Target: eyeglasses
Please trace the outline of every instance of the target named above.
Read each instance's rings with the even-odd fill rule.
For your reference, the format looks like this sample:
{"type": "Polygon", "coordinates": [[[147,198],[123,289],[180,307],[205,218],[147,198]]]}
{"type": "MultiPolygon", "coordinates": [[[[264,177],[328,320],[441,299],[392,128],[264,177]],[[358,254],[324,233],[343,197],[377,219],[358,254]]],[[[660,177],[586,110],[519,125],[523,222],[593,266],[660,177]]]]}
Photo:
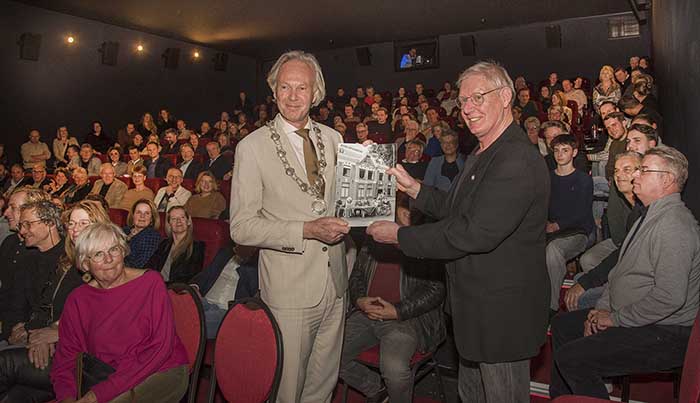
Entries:
{"type": "Polygon", "coordinates": [[[32,224],[43,221],[44,220],[38,219],[37,220],[27,221],[25,221],[18,223],[17,227],[20,231],[24,228],[27,230],[29,230],[32,224]]]}
{"type": "Polygon", "coordinates": [[[473,105],[478,106],[482,105],[485,100],[484,96],[497,90],[501,89],[506,87],[500,86],[502,87],[497,87],[491,90],[481,93],[477,92],[472,94],[471,96],[465,97],[458,97],[458,103],[461,108],[471,99],[473,105]]]}
{"type": "Polygon", "coordinates": [[[72,229],[76,227],[78,227],[83,228],[93,223],[89,220],[85,220],[73,221],[71,220],[66,223],[66,228],[68,229],[72,229]]]}
{"type": "Polygon", "coordinates": [[[90,261],[93,263],[99,264],[104,262],[108,254],[111,258],[116,258],[122,255],[124,251],[120,246],[116,245],[110,248],[106,251],[100,251],[96,253],[89,257],[90,261]]]}
{"type": "Polygon", "coordinates": [[[654,173],[667,173],[672,174],[672,171],[662,170],[651,169],[645,166],[641,166],[641,167],[636,168],[634,172],[638,171],[641,173],[639,174],[654,173]]]}

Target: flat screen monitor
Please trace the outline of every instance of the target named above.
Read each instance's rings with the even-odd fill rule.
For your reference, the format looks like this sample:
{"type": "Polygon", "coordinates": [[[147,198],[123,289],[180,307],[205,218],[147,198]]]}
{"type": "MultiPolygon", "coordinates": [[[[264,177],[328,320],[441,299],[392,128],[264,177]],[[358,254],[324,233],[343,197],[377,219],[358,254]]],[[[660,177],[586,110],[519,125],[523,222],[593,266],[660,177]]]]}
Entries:
{"type": "Polygon", "coordinates": [[[394,42],[394,59],[396,71],[409,71],[435,68],[439,68],[439,43],[437,38],[431,38],[422,40],[394,42]]]}

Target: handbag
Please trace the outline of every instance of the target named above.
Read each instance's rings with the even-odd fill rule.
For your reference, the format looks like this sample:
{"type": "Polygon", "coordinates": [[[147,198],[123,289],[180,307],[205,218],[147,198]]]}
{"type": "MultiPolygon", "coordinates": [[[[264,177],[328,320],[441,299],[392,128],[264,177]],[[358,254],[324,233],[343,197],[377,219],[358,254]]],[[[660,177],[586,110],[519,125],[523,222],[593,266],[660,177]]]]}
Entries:
{"type": "Polygon", "coordinates": [[[113,367],[100,360],[96,357],[85,352],[82,352],[77,355],[76,370],[77,389],[78,393],[77,399],[81,398],[90,391],[90,389],[101,382],[105,381],[109,376],[116,371],[113,367]]]}

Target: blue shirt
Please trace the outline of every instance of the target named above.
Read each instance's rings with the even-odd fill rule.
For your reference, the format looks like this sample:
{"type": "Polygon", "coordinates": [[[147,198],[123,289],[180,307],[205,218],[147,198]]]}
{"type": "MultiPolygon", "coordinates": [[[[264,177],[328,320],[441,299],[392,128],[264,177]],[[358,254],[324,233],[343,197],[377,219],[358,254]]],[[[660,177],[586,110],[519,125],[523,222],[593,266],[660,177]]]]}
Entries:
{"type": "MultiPolygon", "coordinates": [[[[141,231],[129,241],[130,253],[124,260],[126,266],[139,269],[143,268],[157,249],[161,239],[160,233],[152,227],[147,227],[141,231]]],[[[132,229],[129,227],[124,227],[124,232],[128,235],[132,229]]]]}

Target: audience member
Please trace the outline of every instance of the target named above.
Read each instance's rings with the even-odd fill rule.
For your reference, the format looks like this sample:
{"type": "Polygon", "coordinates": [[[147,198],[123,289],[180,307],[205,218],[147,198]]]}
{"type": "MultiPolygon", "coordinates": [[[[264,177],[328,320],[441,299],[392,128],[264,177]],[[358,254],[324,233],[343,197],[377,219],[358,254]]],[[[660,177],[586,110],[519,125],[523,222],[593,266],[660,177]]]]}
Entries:
{"type": "Polygon", "coordinates": [[[129,211],[131,211],[134,205],[138,200],[145,199],[153,201],[155,197],[155,195],[153,191],[145,185],[146,173],[146,169],[143,165],[139,165],[134,168],[131,178],[134,187],[126,191],[117,208],[129,211]]]}
{"type": "Polygon", "coordinates": [[[73,169],[72,176],[73,184],[65,191],[63,199],[64,204],[69,206],[82,200],[89,194],[92,188],[92,184],[89,182],[87,171],[81,167],[73,169]]]}
{"type": "Polygon", "coordinates": [[[64,194],[70,187],[69,179],[70,174],[66,168],[57,168],[54,172],[54,177],[50,180],[47,191],[52,197],[63,199],[64,194]]]}
{"type": "MultiPolygon", "coordinates": [[[[557,165],[553,150],[551,146],[552,141],[557,137],[561,135],[568,134],[564,123],[557,120],[553,121],[551,120],[543,123],[541,129],[544,137],[544,141],[547,148],[547,154],[545,157],[545,161],[549,170],[551,171],[557,168],[557,165]]],[[[579,171],[587,173],[588,171],[588,164],[585,157],[577,152],[574,156],[574,167],[579,171]]]]}
{"type": "Polygon", "coordinates": [[[110,147],[107,153],[109,163],[113,168],[116,176],[120,177],[126,175],[128,168],[127,163],[121,161],[121,149],[118,147],[110,147]]]}
{"type": "Polygon", "coordinates": [[[186,123],[183,119],[178,119],[176,122],[176,127],[177,139],[180,140],[189,140],[190,136],[190,135],[194,133],[186,127],[186,123]]]}
{"type": "Polygon", "coordinates": [[[164,135],[165,145],[161,148],[160,155],[167,155],[178,154],[179,148],[177,133],[175,129],[170,128],[165,131],[164,135]]]}
{"type": "MultiPolygon", "coordinates": [[[[609,114],[604,120],[604,124],[611,142],[608,151],[608,161],[614,161],[617,154],[619,154],[625,151],[627,147],[627,129],[624,123],[624,115],[620,112],[614,112],[609,114]]],[[[612,181],[614,172],[614,164],[607,164],[605,170],[605,176],[608,181],[612,181]]]]}
{"type": "Polygon", "coordinates": [[[168,212],[172,207],[179,206],[184,206],[187,201],[191,196],[191,192],[185,188],[181,186],[183,179],[182,172],[177,168],[170,168],[167,172],[166,181],[168,186],[161,187],[157,192],[154,199],[154,202],[159,212],[168,212]]]}
{"type": "Polygon", "coordinates": [[[230,172],[232,168],[231,161],[225,157],[221,155],[221,149],[218,142],[212,141],[207,144],[206,147],[209,158],[205,164],[204,168],[209,171],[215,176],[217,180],[223,180],[225,176],[230,177],[230,172]]]}
{"type": "Polygon", "coordinates": [[[130,253],[124,234],[114,224],[93,224],[79,235],[76,244],[76,266],[90,274],[93,279],[73,292],[66,301],[59,329],[59,342],[51,370],[51,378],[58,402],[80,395],[76,385],[76,355],[81,352],[89,353],[116,370],[108,379],[92,387],[83,400],[94,401],[132,400],[163,403],[179,401],[186,392],[188,383],[187,354],[176,333],[172,306],[162,279],[157,273],[131,268],[124,257],[130,253]]]}
{"type": "Polygon", "coordinates": [[[25,176],[25,172],[23,166],[20,164],[12,164],[10,171],[10,178],[5,183],[3,187],[3,195],[6,200],[14,190],[30,184],[31,180],[25,176]]]}
{"type": "Polygon", "coordinates": [[[66,126],[60,126],[57,130],[56,137],[53,141],[52,147],[53,151],[53,157],[57,166],[65,166],[70,162],[66,157],[66,152],[69,145],[74,145],[78,146],[79,144],[76,138],[70,135],[66,126]]]}
{"type": "Polygon", "coordinates": [[[140,166],[144,166],[144,161],[141,155],[137,146],[133,145],[128,147],[129,160],[127,163],[126,176],[132,176],[134,171],[135,167],[140,166]]]}
{"type": "Polygon", "coordinates": [[[193,145],[189,143],[182,143],[179,148],[182,161],[179,166],[180,171],[183,173],[183,178],[192,180],[196,179],[199,174],[203,169],[202,165],[198,161],[194,160],[195,155],[195,151],[193,145]]]}
{"type": "Polygon", "coordinates": [[[609,280],[595,309],[580,310],[558,315],[552,322],[553,360],[550,393],[551,398],[567,394],[573,394],[608,399],[608,394],[602,378],[633,373],[648,373],[682,366],[691,329],[698,311],[700,284],[700,237],[697,222],[679,196],[688,176],[688,161],[682,154],[673,148],[661,146],[650,150],[645,154],[640,167],[634,174],[634,192],[646,208],[623,243],[618,262],[609,276],[609,280]]]}
{"type": "Polygon", "coordinates": [[[423,184],[434,187],[447,192],[464,165],[464,156],[458,153],[459,140],[456,134],[450,131],[441,135],[439,140],[443,155],[431,159],[426,169],[423,184]]]}
{"type": "Polygon", "coordinates": [[[578,151],[575,137],[567,134],[558,136],[552,140],[551,145],[557,165],[556,169],[550,171],[550,181],[551,185],[549,211],[546,226],[547,239],[546,254],[547,267],[551,284],[550,303],[550,317],[559,310],[559,292],[567,272],[566,267],[567,262],[583,252],[595,241],[595,225],[592,213],[593,191],[593,181],[587,173],[577,170],[574,166],[573,161],[578,151]]]}
{"type": "Polygon", "coordinates": [[[189,198],[185,204],[185,208],[189,215],[193,217],[200,218],[218,219],[226,209],[226,200],[219,190],[216,179],[210,171],[203,171],[198,175],[194,189],[195,193],[189,198]]]}
{"type": "Polygon", "coordinates": [[[530,117],[538,117],[539,113],[537,106],[530,98],[530,92],[529,88],[525,87],[518,90],[517,95],[517,101],[515,105],[521,107],[521,117],[524,121],[530,117]]]}
{"type": "Polygon", "coordinates": [[[117,142],[122,150],[126,150],[129,146],[133,145],[134,138],[137,133],[135,124],[132,122],[128,122],[124,128],[119,130],[117,136],[117,142]]]}
{"type": "Polygon", "coordinates": [[[170,160],[167,158],[161,157],[160,152],[160,145],[156,142],[149,142],[146,148],[149,159],[143,163],[147,170],[147,178],[165,178],[167,171],[172,167],[170,160]]]}
{"type": "Polygon", "coordinates": [[[166,282],[189,282],[197,273],[201,272],[204,258],[205,243],[193,239],[193,225],[190,217],[183,206],[176,206],[169,209],[166,215],[166,233],[168,237],[163,239],[145,267],[158,271],[166,282]]]}
{"type": "Polygon", "coordinates": [[[523,125],[526,131],[528,138],[532,144],[536,147],[542,156],[548,155],[548,150],[547,145],[544,139],[540,137],[541,122],[537,116],[532,116],[524,120],[523,125]]]}
{"type": "Polygon", "coordinates": [[[423,151],[426,145],[420,140],[415,139],[407,143],[406,148],[406,153],[405,157],[401,162],[402,165],[407,172],[414,178],[421,181],[423,180],[427,169],[428,163],[427,159],[423,159],[423,151]]]}
{"type": "Polygon", "coordinates": [[[104,131],[102,123],[98,121],[93,121],[92,125],[92,129],[87,135],[85,139],[85,143],[91,145],[95,153],[100,154],[105,154],[110,147],[114,146],[114,142],[104,131]]]}
{"type": "Polygon", "coordinates": [[[580,89],[574,88],[570,80],[566,79],[562,81],[562,85],[563,93],[565,98],[565,102],[572,101],[576,102],[579,113],[579,116],[583,114],[585,108],[587,107],[588,101],[586,94],[580,89]]]}
{"type": "Polygon", "coordinates": [[[155,123],[151,114],[147,112],[142,116],[139,127],[137,129],[138,132],[144,136],[147,137],[151,135],[158,135],[158,129],[155,123]]]}
{"type": "Polygon", "coordinates": [[[392,129],[391,123],[388,119],[389,113],[386,108],[380,107],[377,112],[377,120],[368,122],[367,126],[372,140],[379,144],[391,143],[394,137],[392,129]]]}
{"type": "Polygon", "coordinates": [[[146,264],[155,252],[161,240],[161,236],[158,230],[160,227],[160,218],[157,210],[153,202],[148,199],[141,199],[136,202],[131,209],[127,218],[127,226],[123,228],[127,236],[126,240],[129,246],[131,252],[125,258],[125,263],[131,267],[140,268],[144,268],[146,264]]]}
{"type": "Polygon", "coordinates": [[[47,176],[46,166],[38,164],[32,168],[32,180],[33,182],[31,186],[38,189],[47,190],[50,180],[47,176]]]}
{"type": "Polygon", "coordinates": [[[206,146],[201,144],[200,142],[200,138],[198,137],[196,133],[192,133],[189,138],[189,142],[194,150],[196,155],[199,155],[203,157],[207,157],[208,156],[206,148],[206,146]]]}
{"type": "Polygon", "coordinates": [[[174,117],[170,113],[167,109],[161,109],[158,115],[157,124],[156,124],[158,128],[159,134],[169,129],[174,129],[176,126],[176,121],[174,117]]]}
{"type": "Polygon", "coordinates": [[[599,75],[600,84],[596,85],[593,91],[592,100],[593,106],[596,112],[600,114],[600,106],[603,102],[608,101],[615,103],[619,101],[622,95],[620,87],[614,79],[614,72],[612,66],[606,65],[601,68],[599,75]]]}
{"type": "Polygon", "coordinates": [[[656,129],[650,126],[639,124],[632,124],[627,131],[627,150],[636,152],[643,155],[650,149],[659,145],[659,140],[656,129]]]}
{"type": "Polygon", "coordinates": [[[84,168],[86,171],[88,176],[98,176],[99,174],[100,167],[102,163],[100,159],[94,155],[94,150],[91,144],[87,143],[83,143],[80,149],[79,160],[78,166],[84,168]]]}
{"type": "Polygon", "coordinates": [[[614,70],[614,75],[617,82],[621,88],[622,96],[627,95],[632,93],[627,91],[631,88],[630,87],[631,81],[629,72],[627,70],[624,66],[619,66],[614,70]]]}
{"type": "Polygon", "coordinates": [[[31,130],[29,134],[29,140],[21,145],[21,155],[23,162],[24,169],[32,169],[36,164],[46,165],[46,161],[51,158],[51,154],[47,145],[40,141],[40,134],[38,130],[31,130]]]}
{"type": "Polygon", "coordinates": [[[95,182],[90,193],[98,194],[105,199],[109,207],[117,207],[123,199],[123,197],[127,190],[127,185],[119,179],[115,179],[115,171],[111,163],[103,163],[100,169],[100,179],[95,182]]]}

